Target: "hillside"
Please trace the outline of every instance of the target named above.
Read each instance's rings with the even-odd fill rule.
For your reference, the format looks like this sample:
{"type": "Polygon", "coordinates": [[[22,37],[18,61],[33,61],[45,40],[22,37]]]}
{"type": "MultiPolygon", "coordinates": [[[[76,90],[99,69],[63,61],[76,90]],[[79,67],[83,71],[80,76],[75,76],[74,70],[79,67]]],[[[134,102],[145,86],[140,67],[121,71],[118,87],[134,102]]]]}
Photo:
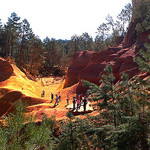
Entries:
{"type": "Polygon", "coordinates": [[[75,94],[76,85],[71,87],[72,88],[67,88],[63,90],[64,80],[63,82],[61,78],[54,78],[52,77],[39,79],[38,78],[36,82],[31,80],[27,78],[25,74],[21,71],[13,64],[1,58],[0,59],[0,64],[1,68],[0,81],[1,79],[0,86],[0,105],[1,107],[0,112],[0,116],[4,116],[14,111],[14,102],[18,100],[20,100],[24,102],[27,102],[28,107],[27,108],[27,114],[31,114],[34,116],[38,116],[36,120],[38,120],[37,121],[42,119],[44,115],[47,115],[48,117],[52,116],[56,116],[56,120],[60,120],[61,119],[66,118],[66,112],[67,114],[68,110],[66,107],[66,101],[67,93],[70,97],[70,106],[67,107],[72,107],[72,98],[76,93],[75,94]],[[57,95],[60,90],[62,95],[62,100],[59,104],[59,105],[54,108],[55,99],[55,95],[56,93],[57,95]],[[50,103],[51,99],[50,94],[51,96],[51,91],[54,95],[54,102],[50,103]],[[41,97],[41,94],[44,89],[45,93],[45,97],[41,97]]]}

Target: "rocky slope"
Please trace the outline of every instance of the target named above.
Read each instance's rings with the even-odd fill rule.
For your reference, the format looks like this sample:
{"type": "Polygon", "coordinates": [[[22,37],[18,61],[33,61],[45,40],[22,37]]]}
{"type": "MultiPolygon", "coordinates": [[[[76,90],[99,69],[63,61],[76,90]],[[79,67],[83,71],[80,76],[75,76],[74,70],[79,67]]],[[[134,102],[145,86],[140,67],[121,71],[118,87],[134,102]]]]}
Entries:
{"type": "Polygon", "coordinates": [[[39,93],[38,87],[37,89],[38,85],[37,82],[35,82],[31,80],[28,79],[25,74],[18,69],[15,65],[10,63],[10,62],[5,60],[2,58],[0,58],[0,116],[1,116],[5,115],[14,110],[14,102],[18,100],[20,100],[27,103],[29,106],[36,105],[44,103],[49,103],[49,100],[40,98],[40,96],[41,90],[39,93]]]}
{"type": "Polygon", "coordinates": [[[68,87],[73,85],[79,82],[79,84],[76,90],[77,93],[84,93],[87,89],[82,86],[82,84],[81,80],[86,80],[94,83],[99,84],[99,80],[102,78],[102,74],[105,74],[104,69],[109,63],[113,68],[113,73],[116,78],[115,82],[119,81],[121,78],[122,73],[125,72],[129,75],[129,79],[136,75],[140,75],[141,73],[138,66],[133,60],[135,56],[139,55],[139,50],[143,48],[144,48],[144,43],[150,43],[149,34],[150,36],[150,30],[145,33],[141,34],[138,38],[139,39],[136,38],[135,31],[136,21],[131,24],[131,25],[125,37],[120,45],[116,47],[112,47],[107,49],[106,51],[102,51],[97,53],[89,51],[82,51],[75,53],[72,57],[66,76],[66,81],[64,87],[68,87]]]}
{"type": "MultiPolygon", "coordinates": [[[[33,117],[36,116],[36,121],[38,121],[42,120],[43,116],[47,114],[47,117],[56,116],[56,120],[61,120],[66,118],[66,112],[67,114],[69,108],[67,110],[66,105],[66,98],[68,94],[70,97],[70,103],[69,107],[73,107],[72,106],[72,97],[75,96],[75,92],[77,87],[77,85],[62,90],[64,83],[61,78],[60,80],[56,79],[55,81],[53,77],[38,79],[37,82],[31,80],[27,78],[27,76],[18,68],[15,65],[8,61],[2,58],[0,58],[0,121],[3,120],[3,116],[6,116],[14,111],[14,103],[19,100],[23,101],[21,102],[26,102],[28,106],[26,110],[26,115],[28,115],[32,114],[33,117]],[[59,91],[61,91],[62,101],[55,107],[54,108],[55,98],[55,94],[58,94],[59,91]],[[54,101],[50,104],[51,99],[50,97],[51,93],[51,91],[54,95],[54,101]],[[45,97],[41,97],[41,94],[44,89],[45,93],[45,97]]],[[[91,113],[91,107],[89,107],[91,113]]]]}

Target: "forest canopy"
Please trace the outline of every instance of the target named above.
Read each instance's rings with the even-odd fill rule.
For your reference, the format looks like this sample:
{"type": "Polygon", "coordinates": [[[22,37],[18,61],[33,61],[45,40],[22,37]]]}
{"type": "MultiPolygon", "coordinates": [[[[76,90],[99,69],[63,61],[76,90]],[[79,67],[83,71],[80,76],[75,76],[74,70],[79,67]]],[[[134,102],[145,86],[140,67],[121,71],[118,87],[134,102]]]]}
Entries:
{"type": "Polygon", "coordinates": [[[96,35],[95,39],[90,35],[86,32],[79,36],[73,34],[70,40],[66,40],[62,39],[56,40],[57,39],[47,37],[43,40],[33,32],[32,28],[29,23],[27,19],[21,20],[20,16],[14,12],[8,17],[8,21],[4,24],[0,21],[0,56],[5,58],[9,58],[14,61],[21,70],[25,70],[34,75],[43,74],[45,77],[51,74],[56,75],[63,75],[65,71],[68,66],[72,54],[76,52],[85,50],[98,52],[106,49],[110,46],[116,46],[116,39],[118,36],[124,37],[126,33],[128,27],[131,20],[132,12],[132,6],[130,3],[125,6],[117,16],[117,20],[114,20],[110,14],[106,17],[106,21],[99,26],[96,31],[97,35],[96,35]]]}

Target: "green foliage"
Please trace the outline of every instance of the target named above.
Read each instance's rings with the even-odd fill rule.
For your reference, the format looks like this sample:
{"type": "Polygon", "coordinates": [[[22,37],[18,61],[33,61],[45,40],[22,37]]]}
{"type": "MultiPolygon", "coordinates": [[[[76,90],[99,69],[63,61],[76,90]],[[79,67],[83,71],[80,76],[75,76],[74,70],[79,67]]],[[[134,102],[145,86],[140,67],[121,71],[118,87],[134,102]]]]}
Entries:
{"type": "Polygon", "coordinates": [[[54,148],[55,140],[54,135],[53,137],[54,128],[56,128],[56,123],[53,117],[49,119],[48,119],[45,117],[39,125],[34,122],[34,118],[32,116],[30,117],[25,117],[24,110],[25,112],[26,106],[20,101],[18,101],[15,105],[16,110],[14,114],[11,114],[7,117],[5,117],[5,126],[1,126],[0,129],[0,149],[2,150],[13,149],[17,150],[24,149],[38,149],[43,148],[48,149],[52,149],[54,148]]]}
{"type": "Polygon", "coordinates": [[[53,132],[52,127],[54,126],[54,122],[53,118],[51,119],[43,118],[42,123],[41,121],[41,125],[35,125],[35,123],[28,123],[25,128],[25,134],[26,132],[25,138],[28,137],[28,140],[24,143],[26,148],[28,149],[33,148],[31,149],[43,148],[45,147],[47,149],[52,149],[54,148],[55,140],[54,135],[53,137],[53,132]]]}
{"type": "Polygon", "coordinates": [[[94,148],[107,149],[121,149],[125,150],[132,149],[149,149],[148,138],[150,134],[149,123],[149,110],[150,106],[149,99],[149,80],[145,81],[139,79],[135,77],[131,80],[129,80],[128,75],[124,73],[122,75],[122,80],[116,85],[112,84],[115,79],[112,73],[112,67],[108,65],[105,69],[106,74],[102,75],[103,79],[100,82],[100,86],[94,84],[87,81],[83,81],[84,85],[85,86],[89,87],[88,93],[91,95],[93,101],[97,101],[97,105],[99,106],[100,117],[94,119],[93,127],[90,131],[89,129],[90,137],[94,137],[92,141],[91,141],[94,148]],[[97,122],[101,125],[99,126],[94,122],[97,122]],[[101,145],[94,144],[98,142],[101,145]]]}
{"type": "Polygon", "coordinates": [[[0,150],[6,150],[7,144],[7,135],[5,131],[4,132],[3,128],[0,128],[0,150]]]}
{"type": "Polygon", "coordinates": [[[130,3],[126,5],[124,10],[123,8],[120,13],[120,15],[119,13],[117,17],[119,20],[120,21],[123,23],[121,24],[122,30],[122,35],[125,35],[125,25],[128,20],[129,24],[130,24],[132,12],[132,7],[130,3]]]}
{"type": "Polygon", "coordinates": [[[145,44],[146,50],[140,50],[140,56],[135,57],[134,60],[140,67],[141,70],[146,72],[150,72],[150,45],[149,44],[145,44]]]}
{"type": "Polygon", "coordinates": [[[132,6],[130,3],[126,5],[124,9],[122,9],[120,13],[117,16],[117,20],[114,20],[112,16],[109,13],[108,16],[106,18],[106,22],[101,24],[100,25],[97,29],[97,34],[95,40],[95,46],[94,50],[97,51],[99,51],[107,49],[109,47],[115,46],[116,44],[116,38],[120,36],[125,36],[127,30],[131,21],[132,11],[132,6]]]}
{"type": "Polygon", "coordinates": [[[68,112],[67,115],[68,119],[67,120],[62,122],[61,124],[61,128],[62,132],[60,136],[59,137],[59,143],[57,149],[64,150],[80,150],[82,148],[83,150],[85,149],[89,150],[90,148],[88,141],[88,137],[86,136],[86,132],[89,128],[90,126],[87,121],[89,120],[82,120],[78,118],[74,120],[74,117],[71,112],[68,112]]]}
{"type": "Polygon", "coordinates": [[[148,125],[146,121],[141,118],[135,117],[128,117],[126,118],[127,122],[118,126],[116,129],[110,130],[109,131],[108,135],[106,139],[109,143],[110,141],[110,147],[108,148],[114,149],[116,148],[120,150],[120,149],[123,150],[142,149],[146,149],[148,148],[148,144],[147,146],[145,139],[147,140],[147,133],[146,133],[149,129],[148,130],[148,125]]]}
{"type": "MultiPolygon", "coordinates": [[[[123,31],[125,31],[122,24],[120,20],[114,21],[110,14],[106,19],[107,23],[103,23],[98,27],[97,32],[95,39],[90,35],[86,32],[80,35],[73,35],[70,40],[60,40],[62,39],[57,40],[53,38],[51,40],[47,37],[42,41],[39,37],[34,34],[27,19],[20,20],[20,18],[14,11],[8,18],[7,23],[3,25],[0,19],[0,57],[9,57],[15,60],[16,65],[22,70],[26,69],[25,70],[29,72],[33,75],[37,75],[42,74],[45,76],[49,76],[51,74],[55,75],[53,69],[57,67],[61,72],[59,75],[63,75],[63,72],[65,72],[68,66],[73,53],[86,50],[90,51],[94,51],[98,52],[99,51],[104,50],[111,46],[115,46],[115,41],[117,36],[120,36],[123,31]]],[[[131,3],[124,7],[125,13],[124,17],[129,23],[131,18],[132,10],[131,3]]]]}
{"type": "Polygon", "coordinates": [[[136,9],[136,18],[139,20],[136,26],[136,30],[138,35],[141,33],[148,31],[150,28],[150,2],[144,2],[144,1],[140,3],[136,9]]]}

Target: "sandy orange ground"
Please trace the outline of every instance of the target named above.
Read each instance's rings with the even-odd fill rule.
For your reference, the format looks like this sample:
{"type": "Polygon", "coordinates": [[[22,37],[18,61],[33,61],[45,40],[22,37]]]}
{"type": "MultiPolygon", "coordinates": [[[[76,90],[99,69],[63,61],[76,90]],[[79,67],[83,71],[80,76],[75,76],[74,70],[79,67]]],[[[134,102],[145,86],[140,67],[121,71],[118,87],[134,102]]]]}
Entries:
{"type": "MultiPolygon", "coordinates": [[[[29,106],[27,108],[27,114],[32,114],[33,116],[37,116],[37,121],[42,119],[43,116],[46,115],[49,117],[52,116],[56,116],[56,120],[61,120],[66,118],[66,114],[68,110],[66,106],[66,101],[67,93],[70,97],[70,106],[68,107],[72,107],[72,97],[75,96],[75,90],[77,85],[64,89],[63,90],[64,81],[60,78],[53,78],[53,77],[38,79],[38,77],[36,82],[28,79],[23,72],[22,72],[14,65],[12,65],[14,70],[14,72],[12,76],[8,79],[3,82],[0,83],[0,105],[1,109],[0,112],[0,116],[6,115],[11,112],[13,111],[13,105],[16,100],[20,99],[24,101],[28,102],[29,106]],[[61,92],[62,100],[59,104],[59,105],[53,108],[55,101],[55,96],[59,91],[61,92]],[[51,91],[54,95],[54,102],[50,104],[51,98],[51,91]],[[44,89],[45,93],[45,97],[41,97],[41,94],[44,89]]],[[[85,116],[83,115],[78,116],[84,118],[85,116]]],[[[89,106],[88,109],[92,109],[89,106]]]]}

